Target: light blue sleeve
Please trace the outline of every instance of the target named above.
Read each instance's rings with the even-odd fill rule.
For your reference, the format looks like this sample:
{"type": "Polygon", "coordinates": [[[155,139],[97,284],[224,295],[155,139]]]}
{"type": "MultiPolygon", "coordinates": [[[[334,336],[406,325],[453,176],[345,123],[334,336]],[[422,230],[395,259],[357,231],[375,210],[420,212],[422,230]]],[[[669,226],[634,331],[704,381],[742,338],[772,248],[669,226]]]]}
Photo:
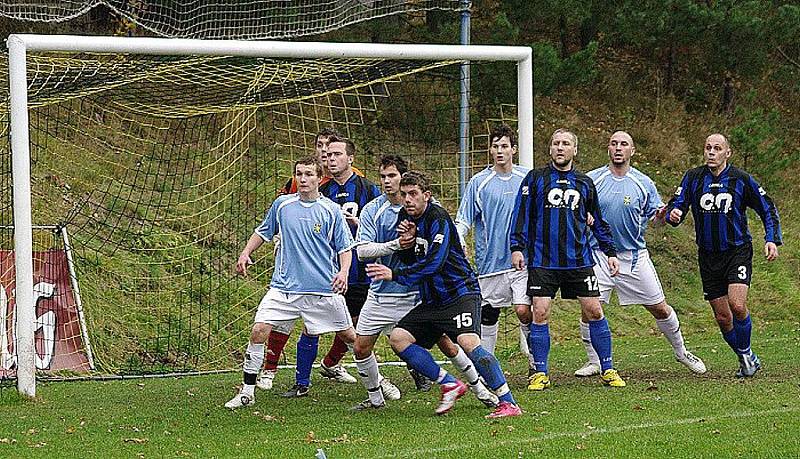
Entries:
{"type": "Polygon", "coordinates": [[[466,242],[465,239],[480,212],[477,205],[476,192],[478,181],[473,177],[466,188],[457,212],[455,223],[462,244],[466,242]]]}
{"type": "Polygon", "coordinates": [[[377,242],[377,225],[375,219],[375,215],[378,208],[377,203],[377,198],[366,205],[362,210],[358,229],[356,235],[356,243],[377,242]]]}
{"type": "Polygon", "coordinates": [[[335,204],[335,209],[332,209],[334,218],[333,225],[333,229],[332,246],[337,253],[342,253],[353,248],[354,242],[349,227],[344,218],[343,211],[335,204]]]}
{"type": "Polygon", "coordinates": [[[277,210],[280,205],[281,199],[276,199],[273,203],[268,211],[266,216],[262,223],[253,231],[266,241],[271,241],[277,232],[278,231],[277,210]]]}
{"type": "Polygon", "coordinates": [[[644,210],[644,216],[649,219],[653,217],[659,208],[664,207],[665,205],[653,181],[648,177],[644,177],[644,184],[648,194],[644,210]]]}

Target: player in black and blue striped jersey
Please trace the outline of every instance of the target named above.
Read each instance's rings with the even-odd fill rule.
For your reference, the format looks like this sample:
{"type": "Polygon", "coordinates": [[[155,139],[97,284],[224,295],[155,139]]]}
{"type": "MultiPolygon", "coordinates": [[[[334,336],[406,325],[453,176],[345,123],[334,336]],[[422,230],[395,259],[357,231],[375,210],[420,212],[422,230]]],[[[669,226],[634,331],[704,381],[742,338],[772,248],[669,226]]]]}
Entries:
{"type": "Polygon", "coordinates": [[[594,263],[589,237],[590,228],[594,234],[602,251],[607,257],[611,275],[617,275],[618,262],[609,224],[604,219],[599,206],[595,185],[589,177],[575,170],[573,160],[577,153],[578,139],[571,131],[560,129],[552,134],[549,148],[551,161],[546,167],[529,172],[520,187],[512,216],[510,247],[512,254],[512,265],[518,270],[528,269],[528,294],[532,300],[531,306],[518,307],[516,311],[521,323],[530,324],[529,347],[534,360],[535,372],[529,376],[529,390],[544,390],[550,386],[548,362],[550,346],[549,319],[552,300],[560,288],[562,299],[579,299],[583,316],[588,318],[592,345],[599,356],[604,384],[614,387],[624,387],[625,383],[613,367],[611,333],[600,303],[598,281],[593,270],[594,263]]]}
{"type": "Polygon", "coordinates": [[[682,224],[690,208],[694,217],[698,257],[704,297],[711,305],[724,339],[738,356],[740,367],[736,374],[739,378],[753,376],[761,367],[760,358],[750,349],[752,322],[746,302],[751,276],[753,251],[746,213],[747,206],[756,211],[763,222],[765,233],[764,253],[769,262],[778,257],[778,246],[782,244],[780,221],[775,204],[753,177],[740,169],[728,164],[732,152],[728,141],[722,134],[713,134],[705,140],[704,151],[705,165],[688,171],[667,207],[667,222],[674,226],[682,224]]]}
{"type": "Polygon", "coordinates": [[[497,360],[493,355],[481,347],[479,334],[481,307],[480,288],[475,274],[467,261],[454,223],[444,208],[431,202],[431,189],[427,178],[421,173],[409,171],[403,177],[400,183],[404,209],[398,215],[398,232],[402,249],[398,254],[407,266],[393,268],[377,263],[368,265],[367,273],[374,280],[393,280],[402,285],[419,286],[421,303],[400,320],[390,336],[390,343],[395,352],[410,366],[441,385],[441,399],[434,413],[443,414],[451,410],[456,400],[465,394],[468,387],[439,366],[428,351],[444,334],[460,345],[486,383],[497,395],[500,401],[496,410],[486,418],[496,418],[521,415],[521,411],[513,397],[497,360]]]}

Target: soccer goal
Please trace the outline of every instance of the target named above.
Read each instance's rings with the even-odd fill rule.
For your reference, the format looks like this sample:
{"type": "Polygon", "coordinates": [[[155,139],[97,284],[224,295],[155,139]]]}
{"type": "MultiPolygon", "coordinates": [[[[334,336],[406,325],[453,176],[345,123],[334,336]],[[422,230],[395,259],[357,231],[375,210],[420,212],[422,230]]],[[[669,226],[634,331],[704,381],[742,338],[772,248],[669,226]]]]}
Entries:
{"type": "Polygon", "coordinates": [[[6,249],[14,251],[15,289],[4,293],[15,306],[16,383],[21,394],[35,395],[37,344],[35,285],[41,281],[33,263],[42,248],[32,234],[33,224],[69,228],[72,266],[71,276],[80,279],[80,294],[96,368],[107,374],[184,373],[238,368],[254,310],[266,289],[272,266],[272,255],[263,249],[250,277],[238,279],[231,269],[241,248],[288,177],[295,158],[312,153],[315,132],[329,126],[357,142],[356,166],[377,183],[376,158],[385,153],[401,154],[431,176],[437,198],[453,213],[458,205],[459,166],[458,64],[470,60],[474,74],[493,74],[499,87],[511,88],[472,110],[470,173],[487,166],[488,126],[503,121],[519,129],[520,163],[533,164],[533,94],[531,48],[525,47],[292,42],[213,41],[147,38],[11,35],[8,40],[8,101],[0,125],[11,142],[0,153],[5,155],[0,223],[14,228],[6,249]]]}

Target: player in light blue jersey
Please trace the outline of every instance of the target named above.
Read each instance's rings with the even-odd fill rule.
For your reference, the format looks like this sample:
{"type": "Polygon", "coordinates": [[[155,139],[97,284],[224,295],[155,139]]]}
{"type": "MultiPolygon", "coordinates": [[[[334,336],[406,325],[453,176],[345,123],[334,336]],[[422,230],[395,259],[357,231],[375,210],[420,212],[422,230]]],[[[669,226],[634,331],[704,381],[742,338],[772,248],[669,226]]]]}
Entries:
{"type": "MultiPolygon", "coordinates": [[[[385,407],[385,399],[398,399],[401,392],[380,374],[373,350],[380,333],[388,334],[402,318],[420,303],[418,289],[387,280],[375,280],[371,284],[357,323],[354,353],[359,374],[370,398],[355,406],[356,411],[385,407]]],[[[358,258],[363,261],[373,260],[392,269],[406,266],[395,252],[401,250],[397,227],[398,215],[403,206],[400,191],[401,176],[408,170],[406,161],[395,155],[382,156],[379,171],[384,194],[365,205],[360,216],[360,223],[356,237],[358,258]]],[[[497,396],[488,390],[480,380],[478,374],[469,358],[460,347],[454,344],[448,337],[443,335],[438,343],[441,350],[465,376],[475,396],[486,405],[492,407],[499,403],[497,396]]]]}
{"type": "MultiPolygon", "coordinates": [[[[481,344],[487,350],[494,355],[497,338],[500,308],[509,306],[520,307],[531,304],[527,293],[527,270],[515,270],[511,263],[511,255],[508,249],[511,219],[518,190],[529,169],[513,165],[513,158],[517,151],[517,137],[515,131],[505,123],[494,128],[490,134],[490,152],[493,164],[472,177],[467,186],[458,210],[455,222],[463,248],[467,247],[465,240],[470,229],[474,227],[475,259],[482,296],[481,327],[481,344]]],[[[520,325],[520,348],[529,358],[529,374],[533,371],[533,361],[527,345],[529,328],[520,325]]]]}
{"type": "MultiPolygon", "coordinates": [[[[593,254],[596,261],[594,269],[599,284],[602,301],[608,304],[612,290],[616,290],[621,305],[642,304],[654,317],[658,327],[672,346],[676,359],[697,374],[706,373],[704,362],[686,349],[677,316],[673,308],[666,303],[662,287],[646,247],[644,235],[649,221],[664,213],[665,206],[652,180],[646,175],[631,166],[631,156],[636,153],[632,137],[626,132],[618,131],[611,136],[608,146],[610,163],[586,174],[594,181],[598,194],[600,208],[604,217],[610,225],[617,252],[620,268],[616,276],[610,277],[605,261],[606,257],[599,249],[597,241],[592,239],[593,254]]],[[[582,317],[580,324],[581,337],[585,344],[589,361],[575,372],[575,376],[590,376],[600,373],[599,358],[591,345],[589,328],[586,317],[582,317]]]]}
{"type": "MultiPolygon", "coordinates": [[[[271,241],[277,233],[281,233],[281,243],[276,255],[274,270],[269,290],[260,303],[254,321],[243,367],[243,388],[225,406],[232,409],[253,404],[256,380],[264,360],[265,344],[274,325],[301,318],[305,324],[301,340],[305,346],[298,345],[298,353],[317,348],[316,343],[320,334],[334,332],[346,343],[351,344],[355,341],[355,334],[343,295],[347,289],[348,274],[352,258],[353,240],[339,205],[319,195],[319,183],[323,171],[318,159],[310,157],[295,162],[295,175],[298,185],[298,194],[280,196],[272,204],[263,223],[259,225],[249,239],[236,264],[237,272],[246,276],[248,266],[253,263],[249,256],[266,241],[271,241]]],[[[294,391],[298,396],[307,394],[311,369],[315,356],[304,356],[309,365],[302,368],[298,362],[294,391]]]]}

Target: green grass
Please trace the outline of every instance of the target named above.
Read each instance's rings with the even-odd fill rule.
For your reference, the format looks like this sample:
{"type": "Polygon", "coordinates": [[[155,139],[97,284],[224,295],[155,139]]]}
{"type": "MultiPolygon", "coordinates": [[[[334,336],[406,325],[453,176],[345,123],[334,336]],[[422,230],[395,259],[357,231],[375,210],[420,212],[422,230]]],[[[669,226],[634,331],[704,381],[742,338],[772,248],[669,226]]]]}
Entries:
{"type": "MultiPolygon", "coordinates": [[[[800,453],[800,390],[796,376],[800,370],[796,349],[800,343],[800,325],[796,321],[756,322],[754,345],[766,366],[753,380],[735,380],[736,360],[716,331],[687,334],[688,346],[706,361],[711,371],[705,376],[693,376],[673,359],[668,344],[658,336],[623,336],[615,340],[615,362],[630,385],[622,390],[602,387],[597,379],[577,379],[570,372],[583,362],[582,347],[577,339],[554,340],[551,355],[553,387],[542,394],[525,391],[524,362],[518,354],[503,361],[513,389],[526,412],[522,417],[503,421],[484,421],[485,408],[468,394],[447,417],[433,416],[436,393],[417,393],[404,369],[384,366],[384,372],[398,383],[405,396],[381,412],[351,413],[348,409],[366,396],[360,385],[344,386],[315,377],[311,397],[292,401],[259,390],[255,407],[232,412],[220,406],[234,394],[241,377],[237,374],[178,378],[40,383],[36,400],[23,400],[11,387],[0,389],[0,457],[247,457],[312,458],[319,447],[331,458],[380,457],[459,458],[579,457],[792,457],[800,453]]],[[[281,389],[291,383],[292,371],[280,371],[275,385],[281,389]]],[[[710,314],[690,321],[713,323],[710,314]]],[[[573,321],[565,315],[554,320],[573,321]]]]}

